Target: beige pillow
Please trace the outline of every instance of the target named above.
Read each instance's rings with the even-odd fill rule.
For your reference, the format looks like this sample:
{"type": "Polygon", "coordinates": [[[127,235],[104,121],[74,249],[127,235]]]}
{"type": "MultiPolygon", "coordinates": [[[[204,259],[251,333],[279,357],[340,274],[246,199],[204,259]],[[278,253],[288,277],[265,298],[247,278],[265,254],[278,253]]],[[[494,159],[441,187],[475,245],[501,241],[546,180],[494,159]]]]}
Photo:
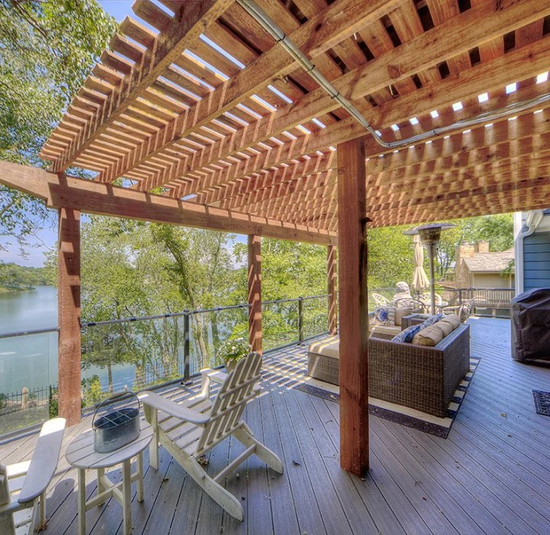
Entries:
{"type": "Polygon", "coordinates": [[[442,331],[444,336],[446,336],[450,334],[454,329],[454,327],[452,323],[447,321],[446,322],[444,318],[434,324],[438,326],[441,330],[442,331]]]}
{"type": "Polygon", "coordinates": [[[444,337],[444,332],[439,325],[440,321],[435,324],[427,327],[416,334],[413,339],[413,344],[415,345],[428,346],[432,347],[437,345],[444,337]]]}
{"type": "Polygon", "coordinates": [[[458,316],[454,314],[444,316],[440,321],[445,321],[445,322],[450,324],[453,326],[453,330],[459,327],[461,323],[461,322],[458,316]]]}
{"type": "Polygon", "coordinates": [[[402,324],[402,318],[409,315],[413,313],[413,308],[402,307],[398,307],[395,311],[395,325],[397,326],[401,326],[402,324]]]}

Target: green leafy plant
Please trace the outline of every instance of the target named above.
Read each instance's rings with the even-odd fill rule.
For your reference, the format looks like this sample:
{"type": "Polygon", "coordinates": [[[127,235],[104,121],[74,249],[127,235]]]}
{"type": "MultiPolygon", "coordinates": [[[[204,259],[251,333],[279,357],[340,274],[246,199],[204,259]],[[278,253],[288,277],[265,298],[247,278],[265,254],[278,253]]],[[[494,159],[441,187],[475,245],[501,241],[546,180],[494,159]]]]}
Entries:
{"type": "Polygon", "coordinates": [[[51,385],[49,387],[48,411],[50,418],[54,418],[58,416],[58,388],[51,385]]]}
{"type": "Polygon", "coordinates": [[[218,360],[227,363],[236,362],[247,355],[250,351],[251,347],[247,340],[242,337],[236,338],[228,337],[219,347],[216,355],[218,360]]]}

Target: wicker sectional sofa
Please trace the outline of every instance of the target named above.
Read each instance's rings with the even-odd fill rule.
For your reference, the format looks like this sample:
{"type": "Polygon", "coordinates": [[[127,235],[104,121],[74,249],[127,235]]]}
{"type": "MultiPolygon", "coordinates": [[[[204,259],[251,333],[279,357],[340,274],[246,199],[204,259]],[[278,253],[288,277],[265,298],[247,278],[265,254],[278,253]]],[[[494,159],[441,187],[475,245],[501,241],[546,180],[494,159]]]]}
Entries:
{"type": "MultiPolygon", "coordinates": [[[[421,411],[439,417],[444,417],[457,386],[469,370],[470,348],[469,325],[462,324],[434,347],[429,347],[397,342],[371,337],[368,342],[369,358],[369,396],[421,411]]],[[[308,355],[308,375],[313,378],[335,384],[339,384],[339,363],[338,338],[333,338],[310,345],[308,355]]]]}

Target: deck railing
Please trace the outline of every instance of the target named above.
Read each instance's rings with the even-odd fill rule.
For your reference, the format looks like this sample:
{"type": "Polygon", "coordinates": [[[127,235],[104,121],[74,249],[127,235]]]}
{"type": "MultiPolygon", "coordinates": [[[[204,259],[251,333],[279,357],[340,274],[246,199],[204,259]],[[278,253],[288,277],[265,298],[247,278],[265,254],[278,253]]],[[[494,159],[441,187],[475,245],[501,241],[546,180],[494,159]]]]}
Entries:
{"type": "MultiPolygon", "coordinates": [[[[472,299],[474,300],[474,314],[481,316],[487,316],[503,318],[510,318],[510,301],[515,295],[515,288],[445,288],[437,291],[441,296],[444,301],[448,302],[450,306],[460,305],[472,299]]],[[[377,289],[369,289],[369,309],[373,310],[376,305],[374,300],[372,294],[376,293],[392,301],[395,290],[394,288],[379,288],[377,289]]]]}
{"type": "MultiPolygon", "coordinates": [[[[224,364],[216,356],[221,343],[230,336],[248,337],[248,303],[239,305],[178,312],[161,315],[82,323],[82,403],[84,408],[93,406],[112,392],[125,388],[137,390],[188,380],[199,372],[202,367],[215,367],[224,364]]],[[[26,331],[0,335],[0,436],[43,421],[56,410],[57,396],[57,358],[58,328],[26,331]]],[[[328,332],[328,294],[268,301],[262,302],[263,349],[267,351],[302,342],[328,332]]]]}
{"type": "Polygon", "coordinates": [[[510,303],[515,295],[515,288],[459,288],[457,289],[445,289],[441,297],[453,305],[459,305],[473,299],[474,303],[473,308],[475,314],[479,316],[504,317],[510,318],[510,303]]]}

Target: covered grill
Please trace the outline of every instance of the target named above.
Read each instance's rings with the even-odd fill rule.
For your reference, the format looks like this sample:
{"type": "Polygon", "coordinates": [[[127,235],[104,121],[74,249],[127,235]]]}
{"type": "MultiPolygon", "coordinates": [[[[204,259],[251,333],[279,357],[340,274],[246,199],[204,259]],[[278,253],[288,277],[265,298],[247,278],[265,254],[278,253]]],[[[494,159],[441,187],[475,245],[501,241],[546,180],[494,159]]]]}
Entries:
{"type": "Polygon", "coordinates": [[[530,290],[518,295],[511,301],[512,331],[512,359],[522,362],[550,361],[550,288],[540,288],[530,290]]]}

